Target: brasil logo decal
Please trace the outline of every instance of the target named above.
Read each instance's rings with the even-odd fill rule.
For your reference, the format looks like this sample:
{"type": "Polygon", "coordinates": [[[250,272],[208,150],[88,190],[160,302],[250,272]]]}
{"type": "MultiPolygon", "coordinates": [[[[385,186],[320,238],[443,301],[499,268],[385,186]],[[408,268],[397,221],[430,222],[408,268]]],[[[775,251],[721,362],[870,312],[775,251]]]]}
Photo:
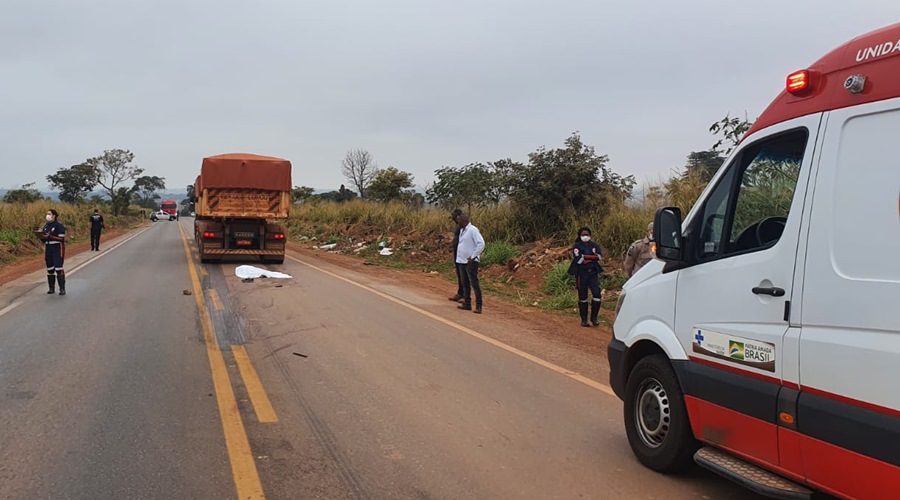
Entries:
{"type": "Polygon", "coordinates": [[[703,356],[720,360],[732,364],[738,364],[774,373],[776,369],[776,347],[773,343],[700,328],[693,328],[694,334],[692,344],[692,352],[703,356]]]}
{"type": "Polygon", "coordinates": [[[744,358],[744,344],[740,342],[729,340],[729,356],[734,359],[743,360],[744,358]]]}

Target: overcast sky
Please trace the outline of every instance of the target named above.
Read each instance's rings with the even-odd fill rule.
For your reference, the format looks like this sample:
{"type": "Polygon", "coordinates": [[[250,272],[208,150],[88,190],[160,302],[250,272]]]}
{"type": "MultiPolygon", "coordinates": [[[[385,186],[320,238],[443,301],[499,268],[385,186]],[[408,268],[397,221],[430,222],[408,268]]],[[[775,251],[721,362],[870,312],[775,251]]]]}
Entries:
{"type": "Polygon", "coordinates": [[[587,1],[565,0],[192,0],[1,0],[0,5],[0,187],[11,188],[32,181],[44,188],[47,175],[113,148],[131,149],[148,174],[166,177],[168,188],[182,188],[196,177],[202,157],[229,152],[252,152],[291,159],[294,184],[333,189],[343,182],[338,166],[348,148],[367,148],[382,168],[390,165],[413,173],[419,187],[432,181],[435,168],[510,157],[521,161],[539,146],[557,147],[575,130],[600,153],[608,154],[614,171],[634,175],[642,183],[666,176],[692,151],[707,149],[715,142],[707,127],[728,113],[755,118],[781,89],[788,72],[805,67],[834,47],[862,33],[900,21],[900,0],[835,1],[702,0],[587,1]]]}

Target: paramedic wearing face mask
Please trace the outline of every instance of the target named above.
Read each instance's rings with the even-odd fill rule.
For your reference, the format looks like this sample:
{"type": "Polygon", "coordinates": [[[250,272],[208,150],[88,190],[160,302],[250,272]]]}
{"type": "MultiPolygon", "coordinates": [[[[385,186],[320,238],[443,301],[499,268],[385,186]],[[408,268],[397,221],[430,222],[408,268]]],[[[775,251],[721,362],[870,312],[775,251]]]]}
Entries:
{"type": "Polygon", "coordinates": [[[59,295],[66,295],[64,266],[65,243],[65,228],[58,220],[58,212],[52,208],[46,215],[46,222],[41,231],[42,233],[41,238],[44,242],[45,246],[45,259],[47,267],[47,276],[49,288],[47,294],[54,294],[57,280],[59,284],[59,295]]]}
{"type": "Polygon", "coordinates": [[[590,289],[593,298],[590,304],[590,317],[592,326],[599,326],[598,315],[601,302],[601,294],[599,286],[599,275],[602,270],[599,261],[601,257],[601,250],[598,244],[591,240],[591,232],[589,228],[585,227],[578,230],[578,236],[572,249],[573,255],[573,261],[571,267],[575,272],[577,283],[579,302],[579,311],[581,319],[581,326],[586,327],[590,326],[588,322],[588,290],[590,289]]]}

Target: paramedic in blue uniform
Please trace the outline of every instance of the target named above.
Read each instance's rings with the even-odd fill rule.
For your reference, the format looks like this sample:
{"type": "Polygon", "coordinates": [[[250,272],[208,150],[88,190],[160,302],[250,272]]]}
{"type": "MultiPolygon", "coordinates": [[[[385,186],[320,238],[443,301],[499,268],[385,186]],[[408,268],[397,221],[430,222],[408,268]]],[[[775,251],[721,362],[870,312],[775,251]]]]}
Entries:
{"type": "Polygon", "coordinates": [[[100,214],[98,209],[95,209],[93,214],[89,218],[91,226],[91,251],[99,251],[99,245],[101,232],[105,227],[103,216],[100,214]]]}
{"type": "Polygon", "coordinates": [[[589,228],[583,226],[578,232],[578,236],[573,247],[573,261],[570,267],[576,276],[579,302],[579,311],[581,319],[581,326],[588,327],[588,290],[590,289],[593,298],[590,304],[590,315],[591,323],[595,326],[599,326],[598,315],[601,302],[601,292],[599,286],[599,276],[602,270],[599,261],[601,257],[601,250],[598,244],[591,240],[591,232],[589,228]]]}
{"type": "Polygon", "coordinates": [[[64,262],[65,248],[65,228],[58,220],[58,212],[52,209],[47,212],[46,217],[47,223],[43,226],[41,239],[45,242],[45,259],[47,267],[47,276],[49,287],[48,294],[54,294],[57,280],[59,284],[59,295],[66,295],[65,284],[64,262]]]}

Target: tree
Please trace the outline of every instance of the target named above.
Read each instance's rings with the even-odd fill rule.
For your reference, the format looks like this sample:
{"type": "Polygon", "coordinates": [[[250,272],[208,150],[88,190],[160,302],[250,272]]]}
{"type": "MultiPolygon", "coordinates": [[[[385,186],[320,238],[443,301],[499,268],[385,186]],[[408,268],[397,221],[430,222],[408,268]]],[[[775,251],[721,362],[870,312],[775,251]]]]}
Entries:
{"type": "Polygon", "coordinates": [[[155,192],[158,190],[165,189],[165,179],[157,176],[143,176],[136,179],[130,191],[137,196],[137,204],[144,208],[156,208],[156,200],[160,200],[160,195],[155,192]]]}
{"type": "MultiPolygon", "coordinates": [[[[128,181],[136,179],[143,174],[144,169],[132,164],[135,155],[128,150],[115,149],[104,151],[103,155],[88,159],[86,163],[97,169],[97,183],[104,188],[112,201],[114,216],[119,214],[117,210],[124,205],[116,199],[121,190],[122,184],[128,181]]],[[[125,202],[124,207],[129,205],[125,202]]]]}
{"type": "Polygon", "coordinates": [[[129,205],[131,204],[133,193],[131,189],[124,187],[120,187],[112,199],[112,210],[114,215],[124,214],[127,213],[129,205]]]}
{"type": "Polygon", "coordinates": [[[60,190],[59,197],[60,201],[66,203],[81,203],[85,201],[85,196],[93,190],[97,183],[97,170],[86,162],[78,165],[74,165],[68,168],[61,168],[55,173],[46,177],[52,188],[60,190]]]}
{"type": "Polygon", "coordinates": [[[713,176],[727,158],[715,150],[707,150],[709,151],[692,152],[688,155],[682,177],[695,176],[703,182],[709,182],[713,176]]]}
{"type": "Polygon", "coordinates": [[[357,197],[357,193],[348,189],[342,184],[339,190],[335,191],[331,191],[312,196],[311,198],[341,203],[351,200],[357,197]]]}
{"type": "Polygon", "coordinates": [[[372,156],[368,151],[359,149],[354,149],[348,151],[342,162],[341,172],[344,176],[358,191],[360,198],[366,198],[368,188],[378,171],[378,168],[372,156]]]}
{"type": "Polygon", "coordinates": [[[3,198],[3,203],[17,203],[26,204],[44,200],[44,198],[40,191],[34,188],[35,183],[31,183],[23,184],[21,188],[11,190],[6,193],[3,198]]]}
{"type": "Polygon", "coordinates": [[[108,205],[109,201],[98,195],[93,195],[86,201],[95,207],[103,206],[108,205]]]}
{"type": "Polygon", "coordinates": [[[743,120],[736,117],[731,118],[728,114],[721,120],[710,125],[709,131],[715,135],[722,134],[721,138],[715,142],[710,151],[721,152],[724,156],[728,156],[740,142],[744,135],[750,128],[753,124],[747,119],[746,112],[743,120]],[[724,144],[725,150],[719,150],[724,144]]]}
{"type": "Polygon", "coordinates": [[[594,148],[583,143],[577,131],[566,139],[564,148],[548,150],[544,146],[530,154],[528,164],[511,165],[509,174],[510,190],[509,199],[526,214],[530,215],[529,227],[533,237],[557,233],[565,228],[568,221],[583,217],[589,213],[605,210],[607,201],[610,197],[624,199],[629,198],[636,183],[633,176],[622,177],[609,169],[607,155],[597,155],[594,148]]]}
{"type": "Polygon", "coordinates": [[[187,205],[193,203],[191,200],[195,199],[196,194],[195,189],[195,184],[188,184],[186,187],[186,198],[182,202],[183,205],[187,205]]]}
{"type": "Polygon", "coordinates": [[[410,188],[414,187],[413,176],[410,172],[400,171],[392,166],[385,169],[379,170],[373,179],[369,187],[369,198],[376,201],[386,202],[395,201],[407,200],[411,197],[413,193],[410,188]]]}
{"type": "Polygon", "coordinates": [[[308,200],[314,194],[314,189],[310,187],[302,186],[295,186],[291,193],[292,203],[302,203],[308,200]]]}
{"type": "Polygon", "coordinates": [[[474,206],[485,206],[499,203],[504,189],[501,184],[502,177],[491,164],[473,163],[460,168],[443,167],[435,171],[436,181],[426,192],[427,200],[446,209],[465,206],[468,213],[474,206]]]}

